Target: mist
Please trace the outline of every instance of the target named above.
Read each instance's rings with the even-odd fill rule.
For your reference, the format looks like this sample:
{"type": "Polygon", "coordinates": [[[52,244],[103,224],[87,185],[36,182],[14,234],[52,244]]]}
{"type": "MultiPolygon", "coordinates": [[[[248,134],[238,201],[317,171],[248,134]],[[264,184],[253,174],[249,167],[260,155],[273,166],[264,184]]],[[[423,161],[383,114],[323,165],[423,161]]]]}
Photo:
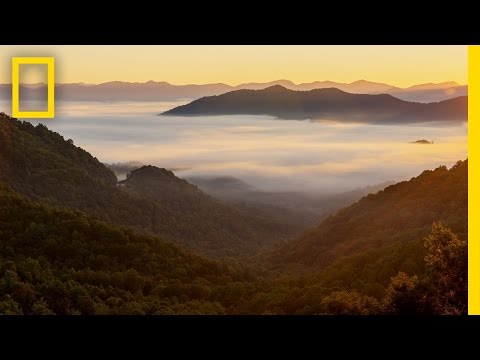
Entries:
{"type": "MultiPolygon", "coordinates": [[[[394,125],[373,125],[327,121],[310,121],[280,120],[264,116],[166,117],[156,114],[182,104],[181,102],[156,103],[124,102],[109,103],[103,102],[57,102],[56,119],[29,120],[35,124],[40,122],[91,153],[104,163],[119,163],[133,161],[174,169],[178,177],[204,176],[208,177],[230,175],[245,181],[262,191],[296,191],[339,192],[392,180],[397,181],[409,179],[427,169],[432,169],[442,165],[452,166],[457,160],[467,159],[467,123],[445,124],[433,123],[394,125]],[[434,144],[411,144],[418,139],[434,140],[434,144]]],[[[10,109],[2,104],[2,110],[10,114],[10,109]]]]}

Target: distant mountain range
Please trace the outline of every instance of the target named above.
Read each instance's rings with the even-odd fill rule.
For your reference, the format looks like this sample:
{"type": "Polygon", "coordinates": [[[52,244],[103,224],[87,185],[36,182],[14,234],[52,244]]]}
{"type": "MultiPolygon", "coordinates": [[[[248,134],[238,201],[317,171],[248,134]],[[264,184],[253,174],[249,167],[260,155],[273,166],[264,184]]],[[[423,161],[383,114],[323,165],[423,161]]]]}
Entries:
{"type": "Polygon", "coordinates": [[[467,121],[468,99],[464,96],[429,104],[404,101],[387,94],[351,94],[335,88],[316,89],[308,91],[296,91],[288,89],[280,85],[275,85],[261,90],[237,90],[220,95],[201,98],[185,105],[176,107],[163,113],[162,115],[185,116],[238,115],[242,114],[255,115],[270,115],[281,119],[312,120],[321,119],[359,121],[373,123],[414,122],[425,121],[467,121]]]}
{"type": "MultiPolygon", "coordinates": [[[[116,81],[98,84],[73,83],[56,85],[56,99],[70,101],[161,101],[192,100],[207,96],[219,95],[230,91],[246,89],[261,90],[275,85],[279,85],[291,90],[309,91],[314,89],[335,88],[348,92],[358,94],[389,94],[403,100],[419,102],[429,102],[440,101],[468,94],[467,85],[460,85],[454,82],[420,84],[407,88],[401,88],[386,84],[361,80],[350,83],[342,83],[330,81],[319,81],[297,84],[287,80],[278,80],[265,83],[247,83],[236,86],[232,86],[222,83],[198,85],[194,84],[184,85],[174,85],[167,82],[161,82],[149,81],[145,83],[116,81]]],[[[20,91],[22,99],[37,100],[43,100],[47,97],[45,84],[30,84],[21,86],[20,91]]],[[[0,84],[0,99],[7,100],[11,99],[11,84],[0,84]]]]}

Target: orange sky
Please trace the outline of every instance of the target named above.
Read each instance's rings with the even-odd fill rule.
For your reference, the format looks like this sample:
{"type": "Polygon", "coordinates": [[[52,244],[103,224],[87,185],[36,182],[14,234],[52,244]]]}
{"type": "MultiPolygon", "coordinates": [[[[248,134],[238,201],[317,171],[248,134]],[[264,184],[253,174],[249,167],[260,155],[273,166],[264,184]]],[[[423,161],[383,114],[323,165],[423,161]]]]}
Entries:
{"type": "MultiPolygon", "coordinates": [[[[194,46],[0,46],[0,61],[4,70],[0,72],[0,83],[11,83],[11,56],[54,56],[56,60],[56,83],[80,82],[97,83],[117,80],[134,82],[157,81],[167,81],[174,84],[195,83],[199,84],[220,82],[234,85],[246,82],[264,82],[281,79],[287,79],[297,83],[324,80],[343,82],[350,82],[362,79],[388,83],[395,86],[406,87],[419,83],[453,81],[463,84],[467,84],[467,46],[284,46],[194,46]]],[[[38,82],[44,79],[31,71],[22,75],[22,82],[38,82]]]]}

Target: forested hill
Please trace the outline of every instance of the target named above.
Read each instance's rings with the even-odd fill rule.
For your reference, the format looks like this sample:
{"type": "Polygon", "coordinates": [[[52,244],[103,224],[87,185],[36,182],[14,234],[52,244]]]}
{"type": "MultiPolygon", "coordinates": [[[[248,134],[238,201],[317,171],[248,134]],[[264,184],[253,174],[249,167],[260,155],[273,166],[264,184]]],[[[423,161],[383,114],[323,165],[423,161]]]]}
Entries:
{"type": "Polygon", "coordinates": [[[267,255],[269,261],[281,268],[288,264],[294,264],[321,269],[338,258],[393,244],[398,241],[421,238],[430,231],[432,223],[439,221],[450,228],[462,238],[467,238],[468,177],[468,160],[458,162],[449,170],[444,165],[432,171],[427,170],[417,177],[388,187],[378,193],[368,195],[352,205],[344,208],[326,219],[317,227],[309,230],[296,239],[281,245],[267,255]]]}
{"type": "MultiPolygon", "coordinates": [[[[185,244],[210,254],[216,254],[221,249],[223,255],[235,256],[252,252],[280,240],[286,240],[296,232],[296,228],[271,220],[261,219],[237,208],[222,203],[204,193],[196,186],[185,180],[177,178],[171,171],[151,166],[145,166],[131,172],[126,179],[119,184],[123,190],[132,196],[147,199],[176,210],[180,218],[171,220],[181,223],[180,231],[191,236],[185,244]]],[[[180,234],[173,235],[179,238],[180,234]]]]}
{"type": "Polygon", "coordinates": [[[372,95],[366,94],[351,94],[335,88],[318,89],[307,91],[294,91],[278,85],[261,90],[238,90],[215,96],[203,97],[188,104],[176,107],[161,115],[186,116],[235,115],[247,114],[252,115],[268,115],[283,119],[303,120],[308,119],[314,120],[319,119],[350,121],[359,121],[371,123],[401,123],[431,121],[467,121],[467,97],[463,96],[435,103],[419,103],[404,101],[387,94],[372,95]]]}
{"type": "Polygon", "coordinates": [[[157,237],[140,234],[129,229],[108,224],[77,211],[61,210],[35,203],[17,194],[7,184],[0,183],[0,314],[241,314],[349,314],[410,313],[464,314],[466,310],[466,244],[442,227],[434,226],[432,235],[425,240],[425,251],[419,239],[402,245],[343,259],[319,274],[310,274],[306,277],[293,275],[283,279],[261,278],[256,270],[207,259],[184,250],[157,237]]]}
{"type": "Polygon", "coordinates": [[[240,281],[250,281],[251,277],[246,270],[233,270],[224,263],[207,259],[184,250],[177,246],[150,235],[143,235],[126,228],[109,224],[77,211],[60,210],[35,203],[17,194],[8,185],[0,183],[0,314],[138,314],[207,313],[220,314],[226,311],[223,305],[233,298],[228,285],[240,281]]]}
{"type": "Polygon", "coordinates": [[[135,173],[133,177],[121,186],[117,182],[115,174],[87,152],[40,124],[36,126],[13,119],[3,114],[0,118],[0,180],[9,184],[16,192],[29,198],[52,206],[78,209],[110,222],[150,232],[210,255],[234,256],[252,253],[262,246],[292,236],[293,230],[279,223],[258,218],[250,214],[219,203],[203,193],[194,186],[166,171],[149,167],[135,173]],[[154,176],[153,180],[145,175],[150,170],[162,176],[154,176]],[[168,189],[165,187],[168,178],[168,189]]]}

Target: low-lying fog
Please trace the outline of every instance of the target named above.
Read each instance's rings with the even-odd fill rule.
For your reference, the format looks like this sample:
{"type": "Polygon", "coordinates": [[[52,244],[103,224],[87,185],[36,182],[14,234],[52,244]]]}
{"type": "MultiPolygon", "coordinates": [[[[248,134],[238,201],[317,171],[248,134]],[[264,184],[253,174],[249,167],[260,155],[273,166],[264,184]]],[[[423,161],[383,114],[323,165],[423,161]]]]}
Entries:
{"type": "MultiPolygon", "coordinates": [[[[267,116],[179,117],[164,117],[157,114],[182,103],[103,103],[57,102],[56,119],[31,120],[32,123],[42,123],[91,153],[103,162],[110,163],[133,161],[174,169],[179,177],[229,175],[239,178],[262,190],[273,190],[337,192],[391,180],[403,180],[440,165],[450,166],[467,157],[467,124],[372,125],[345,123],[277,120],[267,116]],[[433,140],[434,144],[411,144],[420,139],[433,140]]],[[[2,106],[5,112],[10,113],[9,107],[2,106]]]]}

